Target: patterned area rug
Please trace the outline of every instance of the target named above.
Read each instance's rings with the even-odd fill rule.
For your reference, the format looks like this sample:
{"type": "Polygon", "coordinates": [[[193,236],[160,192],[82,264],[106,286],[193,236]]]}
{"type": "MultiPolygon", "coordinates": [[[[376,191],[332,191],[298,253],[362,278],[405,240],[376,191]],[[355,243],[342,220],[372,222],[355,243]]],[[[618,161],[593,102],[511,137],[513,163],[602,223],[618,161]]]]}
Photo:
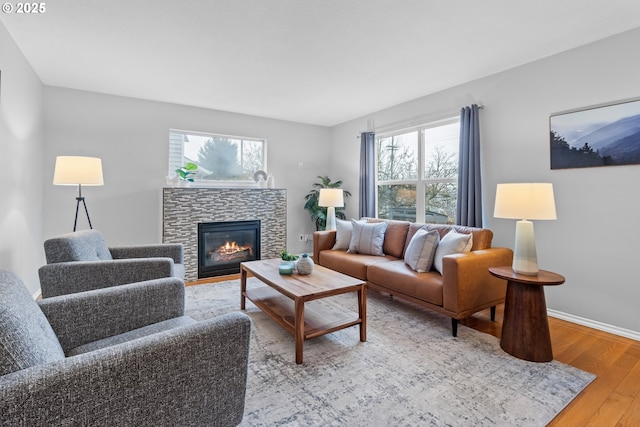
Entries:
{"type": "MultiPolygon", "coordinates": [[[[594,375],[555,361],[548,363],[533,363],[511,357],[501,349],[497,338],[460,325],[457,338],[452,337],[449,318],[372,291],[367,299],[367,343],[360,342],[358,327],[352,327],[304,342],[304,364],[295,365],[293,338],[247,300],[247,312],[253,321],[249,375],[243,426],[544,426],[594,379],[594,375]]],[[[200,320],[240,309],[239,280],[187,287],[186,298],[187,314],[200,320]]],[[[334,297],[333,301],[356,311],[356,294],[334,297]]],[[[248,287],[263,286],[256,278],[249,278],[248,287]]]]}

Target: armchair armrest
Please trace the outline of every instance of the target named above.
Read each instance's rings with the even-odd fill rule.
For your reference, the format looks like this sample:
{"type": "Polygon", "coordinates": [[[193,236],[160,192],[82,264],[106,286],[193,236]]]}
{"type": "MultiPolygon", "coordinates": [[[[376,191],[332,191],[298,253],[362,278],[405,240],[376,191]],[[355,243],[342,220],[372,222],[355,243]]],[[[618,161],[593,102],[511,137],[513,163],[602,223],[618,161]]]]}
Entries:
{"type": "Polygon", "coordinates": [[[138,426],[183,425],[235,426],[241,422],[244,408],[251,322],[245,314],[236,312],[198,323],[48,364],[35,366],[0,377],[0,412],[3,424],[10,425],[84,425],[97,426],[134,425],[138,426]]]}
{"type": "Polygon", "coordinates": [[[313,258],[315,262],[319,263],[319,255],[320,251],[324,250],[328,250],[332,249],[335,244],[337,232],[334,229],[329,231],[317,231],[313,233],[313,258]]]}
{"type": "Polygon", "coordinates": [[[491,248],[452,255],[443,257],[443,308],[457,314],[459,318],[464,318],[479,310],[493,306],[504,301],[506,293],[506,286],[505,282],[490,275],[487,268],[495,266],[511,265],[513,256],[512,250],[508,248],[491,248]]]}
{"type": "Polygon", "coordinates": [[[176,263],[182,264],[184,259],[184,251],[182,243],[167,243],[165,244],[152,244],[132,246],[128,246],[108,247],[111,254],[114,259],[134,258],[146,258],[165,257],[172,258],[175,264],[176,263]]]}
{"type": "Polygon", "coordinates": [[[43,299],[37,302],[49,321],[65,352],[74,347],[179,316],[184,315],[184,281],[176,278],[161,279],[43,299]]]}
{"type": "Polygon", "coordinates": [[[174,261],[170,258],[135,258],[131,259],[125,259],[98,261],[81,261],[63,262],[43,265],[39,270],[39,276],[43,298],[85,291],[155,279],[174,276],[174,261]]]}

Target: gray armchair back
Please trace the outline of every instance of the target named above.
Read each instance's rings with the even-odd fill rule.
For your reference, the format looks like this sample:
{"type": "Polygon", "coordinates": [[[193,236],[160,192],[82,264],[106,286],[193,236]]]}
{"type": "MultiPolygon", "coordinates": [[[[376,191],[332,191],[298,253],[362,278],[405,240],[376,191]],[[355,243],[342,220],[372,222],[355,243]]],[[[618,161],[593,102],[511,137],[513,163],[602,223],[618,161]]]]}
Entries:
{"type": "Polygon", "coordinates": [[[166,277],[184,278],[184,257],[182,244],[155,244],[115,247],[108,247],[100,232],[96,230],[82,230],[46,240],[44,246],[47,264],[39,269],[39,273],[42,295],[45,298],[96,289],[100,287],[108,287],[166,277]]]}
{"type": "Polygon", "coordinates": [[[132,425],[139,426],[235,426],[242,421],[244,409],[251,323],[245,314],[238,312],[199,322],[184,315],[184,283],[178,278],[167,278],[50,298],[35,302],[16,274],[0,269],[0,421],[0,425],[15,426],[49,425],[92,426],[132,425]]]}

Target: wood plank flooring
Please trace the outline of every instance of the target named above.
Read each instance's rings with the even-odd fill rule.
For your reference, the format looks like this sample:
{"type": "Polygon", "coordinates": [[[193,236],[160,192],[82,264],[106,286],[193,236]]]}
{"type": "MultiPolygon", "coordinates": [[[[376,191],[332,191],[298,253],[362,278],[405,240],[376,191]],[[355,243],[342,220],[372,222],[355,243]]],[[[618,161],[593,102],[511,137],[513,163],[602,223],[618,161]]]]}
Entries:
{"type": "MultiPolygon", "coordinates": [[[[588,372],[596,374],[597,378],[570,403],[549,425],[554,427],[567,426],[622,427],[640,426],[640,342],[558,319],[549,317],[549,323],[554,359],[588,372]]],[[[504,306],[497,306],[495,323],[491,321],[488,309],[469,318],[459,322],[464,325],[485,333],[500,337],[504,306]]],[[[191,285],[219,281],[239,279],[239,274],[187,283],[191,285]]]]}

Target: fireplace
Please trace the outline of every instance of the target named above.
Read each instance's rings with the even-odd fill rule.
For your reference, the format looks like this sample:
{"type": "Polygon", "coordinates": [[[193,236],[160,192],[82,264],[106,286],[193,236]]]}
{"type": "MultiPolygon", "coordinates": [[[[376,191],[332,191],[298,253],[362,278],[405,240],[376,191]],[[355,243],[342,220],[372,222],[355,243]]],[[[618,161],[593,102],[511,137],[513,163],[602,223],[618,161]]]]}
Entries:
{"type": "Polygon", "coordinates": [[[260,220],[251,220],[247,221],[233,221],[198,223],[198,278],[202,278],[239,273],[241,262],[261,259],[260,254],[260,220]]]}

